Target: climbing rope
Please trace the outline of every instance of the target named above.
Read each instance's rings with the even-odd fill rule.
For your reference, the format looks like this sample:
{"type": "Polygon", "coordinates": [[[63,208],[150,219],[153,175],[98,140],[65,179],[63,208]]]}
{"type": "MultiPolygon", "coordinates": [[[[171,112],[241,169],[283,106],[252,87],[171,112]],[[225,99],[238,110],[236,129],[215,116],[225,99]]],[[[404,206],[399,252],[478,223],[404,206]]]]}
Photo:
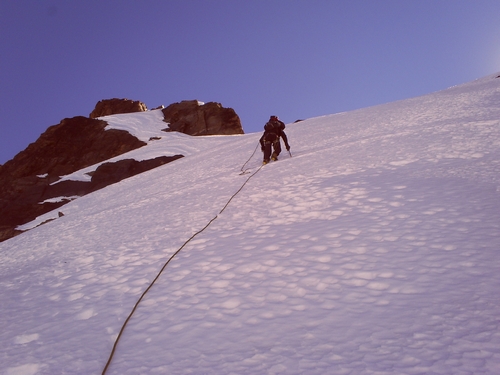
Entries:
{"type": "Polygon", "coordinates": [[[250,168],[244,169],[247,163],[251,160],[258,148],[260,144],[260,141],[259,141],[256,146],[252,154],[249,159],[245,162],[241,169],[241,171],[240,175],[242,175],[248,173],[250,173],[246,171],[250,168]]]}
{"type": "MultiPolygon", "coordinates": [[[[211,225],[228,206],[235,196],[240,192],[253,176],[255,176],[262,168],[262,164],[255,172],[250,175],[236,192],[232,195],[224,206],[218,214],[214,217],[200,230],[194,234],[186,241],[183,244],[167,261],[162,267],[156,276],[150,284],[138,299],[130,313],[124,322],[114,343],[108,360],[102,372],[102,375],[106,375],[105,374],[110,365],[116,350],[119,341],[127,325],[130,320],[141,302],[145,296],[153,286],[165,269],[172,259],[178,254],[179,254],[184,247],[199,234],[201,233],[211,225]]],[[[253,154],[250,158],[245,164],[252,158],[253,154]]]]}

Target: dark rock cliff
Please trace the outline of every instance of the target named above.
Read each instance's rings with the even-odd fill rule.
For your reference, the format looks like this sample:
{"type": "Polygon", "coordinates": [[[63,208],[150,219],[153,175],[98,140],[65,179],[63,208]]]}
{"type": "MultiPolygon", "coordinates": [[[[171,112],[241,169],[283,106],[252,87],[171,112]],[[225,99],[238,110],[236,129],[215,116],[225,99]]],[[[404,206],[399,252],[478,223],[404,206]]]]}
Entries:
{"type": "Polygon", "coordinates": [[[225,108],[219,103],[211,102],[204,104],[194,100],[171,104],[162,110],[164,115],[164,121],[170,125],[165,131],[176,131],[195,136],[202,135],[220,135],[243,134],[244,132],[239,117],[232,108],[225,108]]]}
{"type": "MultiPolygon", "coordinates": [[[[62,176],[103,161],[140,147],[146,144],[125,131],[117,130],[104,130],[107,124],[103,121],[84,117],[75,117],[62,120],[60,124],[49,127],[37,140],[0,167],[0,241],[10,237],[15,233],[14,228],[18,225],[31,221],[42,214],[58,207],[61,203],[40,203],[47,199],[54,197],[52,184],[62,176]]],[[[64,196],[79,195],[80,191],[71,190],[64,192],[64,196]]]]}

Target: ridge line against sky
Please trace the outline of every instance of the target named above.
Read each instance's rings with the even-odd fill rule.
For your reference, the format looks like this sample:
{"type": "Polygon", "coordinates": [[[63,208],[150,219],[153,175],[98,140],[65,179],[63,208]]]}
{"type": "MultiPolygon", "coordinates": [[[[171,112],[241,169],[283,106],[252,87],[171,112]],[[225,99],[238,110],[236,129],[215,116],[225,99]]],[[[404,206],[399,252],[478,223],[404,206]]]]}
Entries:
{"type": "Polygon", "coordinates": [[[0,13],[0,74],[2,109],[0,113],[0,163],[7,161],[34,141],[50,126],[59,123],[63,118],[89,114],[99,100],[116,97],[143,101],[149,108],[185,100],[215,101],[232,108],[240,115],[245,132],[259,132],[270,115],[277,115],[285,122],[352,110],[422,95],[473,80],[500,71],[500,24],[497,16],[500,12],[500,0],[422,0],[416,1],[382,0],[375,2],[368,0],[302,0],[202,1],[192,0],[103,2],[94,0],[50,1],[21,0],[3,4],[0,13]]]}

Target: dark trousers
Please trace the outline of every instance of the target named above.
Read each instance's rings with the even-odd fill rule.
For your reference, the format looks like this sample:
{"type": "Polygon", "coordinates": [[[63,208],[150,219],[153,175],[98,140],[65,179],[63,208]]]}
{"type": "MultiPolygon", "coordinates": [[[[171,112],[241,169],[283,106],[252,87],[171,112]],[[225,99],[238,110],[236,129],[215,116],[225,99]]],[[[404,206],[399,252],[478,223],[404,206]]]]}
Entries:
{"type": "Polygon", "coordinates": [[[279,137],[276,141],[272,142],[268,141],[264,141],[264,158],[263,156],[264,161],[269,161],[271,157],[272,148],[273,150],[274,148],[273,157],[277,157],[280,153],[281,151],[281,147],[279,137]]]}

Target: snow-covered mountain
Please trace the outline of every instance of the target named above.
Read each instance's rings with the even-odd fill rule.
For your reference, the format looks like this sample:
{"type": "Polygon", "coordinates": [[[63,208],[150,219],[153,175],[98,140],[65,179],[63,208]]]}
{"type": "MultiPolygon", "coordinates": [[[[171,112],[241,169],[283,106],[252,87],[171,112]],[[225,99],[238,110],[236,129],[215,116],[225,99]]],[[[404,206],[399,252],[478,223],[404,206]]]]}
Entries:
{"type": "MultiPolygon", "coordinates": [[[[162,138],[120,157],[141,160],[163,155],[184,154],[183,158],[72,201],[57,212],[49,213],[22,228],[31,230],[0,244],[1,313],[0,318],[0,374],[97,374],[103,371],[121,328],[137,302],[171,257],[177,252],[138,305],[120,337],[106,374],[500,374],[500,80],[493,75],[434,94],[345,113],[315,118],[286,126],[293,157],[283,152],[279,161],[262,167],[257,134],[199,137],[159,131],[164,126],[157,111],[105,117],[112,127],[127,130],[141,139],[162,138]],[[51,217],[54,221],[35,227],[51,217]]],[[[83,180],[94,166],[65,177],[83,180]]]]}

